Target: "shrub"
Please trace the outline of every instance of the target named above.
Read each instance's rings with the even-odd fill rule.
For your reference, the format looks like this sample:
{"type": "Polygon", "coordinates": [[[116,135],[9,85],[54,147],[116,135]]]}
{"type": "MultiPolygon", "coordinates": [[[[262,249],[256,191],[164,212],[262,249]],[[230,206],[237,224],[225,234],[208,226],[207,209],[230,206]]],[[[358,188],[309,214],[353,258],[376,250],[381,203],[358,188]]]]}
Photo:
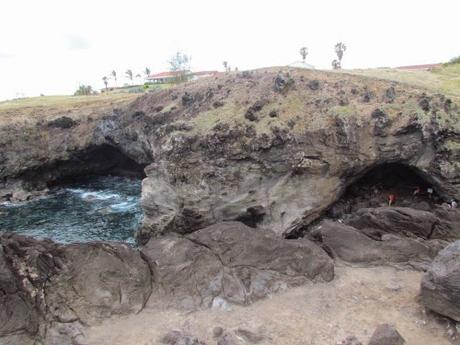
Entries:
{"type": "Polygon", "coordinates": [[[91,95],[96,94],[96,90],[95,92],[90,85],[80,85],[79,87],[74,94],[76,96],[91,95]]]}
{"type": "Polygon", "coordinates": [[[460,56],[456,56],[458,57],[453,57],[449,62],[449,64],[459,64],[460,62],[460,56]]]}

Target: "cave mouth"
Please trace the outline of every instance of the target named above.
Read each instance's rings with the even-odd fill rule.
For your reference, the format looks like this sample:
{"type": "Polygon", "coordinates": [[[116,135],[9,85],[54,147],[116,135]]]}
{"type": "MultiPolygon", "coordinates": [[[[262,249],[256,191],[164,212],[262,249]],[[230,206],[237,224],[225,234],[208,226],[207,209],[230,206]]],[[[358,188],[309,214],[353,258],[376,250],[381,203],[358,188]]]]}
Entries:
{"type": "Polygon", "coordinates": [[[115,147],[108,145],[102,145],[71,154],[65,161],[59,161],[27,172],[21,178],[29,190],[49,189],[46,194],[39,198],[34,198],[26,202],[0,204],[0,229],[39,238],[49,238],[61,243],[97,241],[122,241],[131,245],[135,245],[134,234],[138,229],[144,214],[140,205],[142,187],[140,182],[145,176],[143,165],[136,162],[115,147]]]}
{"type": "Polygon", "coordinates": [[[90,147],[84,150],[72,153],[68,159],[55,162],[26,172],[21,178],[24,182],[25,187],[30,190],[38,190],[46,187],[51,188],[66,184],[87,181],[99,176],[115,176],[128,177],[134,179],[142,179],[146,177],[144,170],[146,164],[141,164],[129,157],[118,148],[104,143],[103,145],[90,147]]]}
{"type": "Polygon", "coordinates": [[[429,177],[425,176],[418,168],[399,163],[384,163],[368,170],[348,185],[339,200],[330,207],[325,215],[332,218],[341,218],[346,214],[354,212],[361,208],[378,207],[388,205],[388,198],[390,194],[394,194],[396,198],[394,206],[421,208],[429,209],[436,204],[442,203],[442,199],[438,193],[435,185],[429,181],[429,177]],[[431,196],[428,189],[432,189],[431,196]],[[417,189],[418,192],[414,194],[417,189]]]}

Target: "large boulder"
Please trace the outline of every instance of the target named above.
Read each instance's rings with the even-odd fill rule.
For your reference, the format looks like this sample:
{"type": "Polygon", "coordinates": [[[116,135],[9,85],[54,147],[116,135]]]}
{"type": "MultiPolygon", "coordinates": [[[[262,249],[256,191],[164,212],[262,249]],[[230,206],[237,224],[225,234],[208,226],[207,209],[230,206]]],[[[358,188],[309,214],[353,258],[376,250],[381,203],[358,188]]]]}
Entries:
{"type": "Polygon", "coordinates": [[[400,267],[409,267],[419,269],[426,269],[433,259],[442,245],[437,241],[427,241],[415,238],[409,238],[392,234],[385,234],[378,239],[370,237],[365,233],[351,226],[329,220],[325,220],[314,229],[311,234],[315,239],[322,243],[323,248],[327,251],[335,258],[348,262],[363,265],[390,265],[400,267]]]}
{"type": "Polygon", "coordinates": [[[378,325],[371,338],[368,345],[405,345],[405,340],[393,325],[385,324],[378,325]]]}
{"type": "Polygon", "coordinates": [[[426,239],[430,238],[435,226],[440,222],[434,213],[414,209],[407,207],[378,207],[376,208],[366,208],[358,210],[351,218],[346,221],[346,224],[350,225],[358,229],[362,229],[382,233],[390,233],[398,235],[403,235],[407,237],[418,237],[426,239]]]}
{"type": "Polygon", "coordinates": [[[421,288],[421,301],[426,307],[440,314],[448,317],[460,322],[460,241],[456,241],[441,251],[435,259],[427,272],[422,279],[421,288]]]}
{"type": "Polygon", "coordinates": [[[238,222],[226,222],[207,227],[186,236],[170,235],[151,240],[142,248],[142,252],[154,268],[155,283],[162,298],[153,298],[154,302],[169,298],[168,303],[184,308],[208,307],[212,306],[225,307],[226,303],[247,304],[284,288],[318,280],[329,281],[334,277],[333,261],[318,246],[306,239],[292,240],[279,239],[264,232],[256,231],[238,222]]]}
{"type": "Polygon", "coordinates": [[[73,244],[65,247],[62,257],[62,265],[58,274],[52,277],[46,288],[48,308],[54,317],[64,322],[74,320],[78,320],[85,324],[91,324],[98,320],[109,317],[114,314],[126,314],[139,312],[144,306],[151,293],[151,277],[149,265],[143,260],[138,251],[125,244],[97,243],[73,244]]]}
{"type": "Polygon", "coordinates": [[[57,244],[49,240],[36,240],[28,237],[8,233],[0,235],[0,342],[26,344],[30,338],[41,339],[47,344],[72,344],[82,337],[84,327],[90,325],[114,314],[123,314],[141,311],[152,291],[152,280],[150,268],[147,262],[143,260],[139,252],[125,244],[107,243],[102,242],[65,245],[57,244]]]}

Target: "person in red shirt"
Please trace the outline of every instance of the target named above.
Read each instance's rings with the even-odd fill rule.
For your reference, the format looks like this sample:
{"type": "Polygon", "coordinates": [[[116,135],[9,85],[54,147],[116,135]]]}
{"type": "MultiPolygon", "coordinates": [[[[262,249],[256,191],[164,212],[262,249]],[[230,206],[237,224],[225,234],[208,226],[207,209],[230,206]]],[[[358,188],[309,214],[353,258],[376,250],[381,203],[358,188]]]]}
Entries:
{"type": "Polygon", "coordinates": [[[388,205],[391,206],[395,203],[396,199],[396,198],[395,194],[389,194],[388,199],[388,205]]]}

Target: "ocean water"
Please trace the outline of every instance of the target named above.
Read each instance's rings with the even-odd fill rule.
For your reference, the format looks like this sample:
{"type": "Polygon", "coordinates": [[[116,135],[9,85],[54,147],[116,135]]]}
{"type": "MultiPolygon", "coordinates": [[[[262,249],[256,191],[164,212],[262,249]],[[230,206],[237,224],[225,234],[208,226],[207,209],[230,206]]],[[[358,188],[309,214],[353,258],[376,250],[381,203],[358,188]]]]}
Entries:
{"type": "Polygon", "coordinates": [[[141,192],[141,180],[107,176],[105,177],[95,177],[82,182],[59,187],[52,190],[48,196],[35,200],[19,204],[6,203],[0,204],[0,231],[10,231],[39,238],[49,238],[60,243],[85,242],[97,240],[114,241],[122,241],[134,245],[134,233],[142,219],[142,210],[139,204],[141,192]]]}

